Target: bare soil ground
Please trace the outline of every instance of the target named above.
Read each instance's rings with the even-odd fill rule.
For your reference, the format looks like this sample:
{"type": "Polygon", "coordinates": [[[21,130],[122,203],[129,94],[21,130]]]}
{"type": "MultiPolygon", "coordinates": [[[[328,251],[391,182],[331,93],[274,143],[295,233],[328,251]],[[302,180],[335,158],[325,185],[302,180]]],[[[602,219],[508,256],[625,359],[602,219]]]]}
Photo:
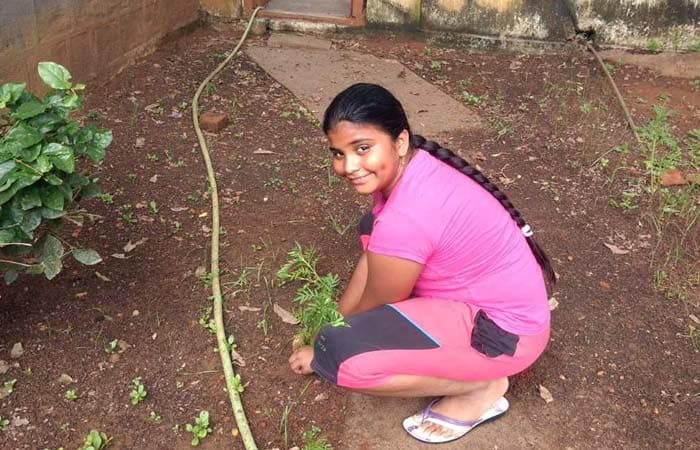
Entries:
{"type": "MultiPolygon", "coordinates": [[[[435,48],[416,36],[344,35],[334,45],[395,59],[458,100],[471,104],[490,125],[478,131],[454,132],[440,139],[476,163],[507,192],[532,225],[553,260],[560,278],[551,295],[556,299],[551,346],[535,366],[513,379],[511,417],[526,417],[548,448],[694,448],[700,441],[697,419],[700,387],[698,352],[691,338],[692,314],[697,315],[697,284],[682,285],[685,300],[667,298],[653,287],[660,254],[674,241],[654,231],[655,204],[641,200],[637,209],[611,207],[636,172],[626,169],[628,155],[608,150],[634,140],[593,57],[575,48],[556,53],[480,52],[435,48]],[[538,387],[546,386],[555,400],[545,404],[538,387]],[[604,243],[626,251],[616,255],[604,243]]],[[[210,216],[205,172],[191,127],[189,102],[198,83],[218,64],[238,35],[204,28],[171,43],[101,87],[90,89],[86,120],[114,130],[115,140],[101,169],[103,190],[113,196],[84,205],[103,217],[97,224],[75,232],[76,239],[96,247],[107,261],[91,268],[71,264],[54,282],[25,277],[0,291],[0,358],[10,365],[0,382],[16,379],[14,392],[0,402],[0,416],[11,421],[0,433],[0,448],[78,448],[89,429],[98,429],[114,437],[112,449],[188,449],[190,438],[183,428],[202,410],[210,411],[213,433],[200,444],[203,449],[242,448],[225,393],[214,336],[198,324],[210,304],[207,280],[210,216]],[[129,403],[130,380],[140,376],[149,395],[135,407],[129,403]],[[10,359],[10,348],[21,341],[25,354],[10,359]],[[75,380],[67,386],[58,381],[64,372],[75,380]],[[70,388],[79,396],[73,402],[63,397],[70,388]],[[112,340],[122,341],[113,352],[112,340]]],[[[359,254],[353,225],[368,205],[330,175],[325,140],[315,121],[301,110],[297,98],[242,55],[207,89],[202,109],[229,113],[233,124],[210,139],[223,203],[223,280],[226,296],[227,322],[246,365],[238,368],[247,387],[242,397],[260,449],[284,449],[303,444],[302,433],[316,424],[337,449],[388,448],[383,435],[346,428],[357,417],[347,394],[313,378],[293,376],[286,363],[294,330],[273,312],[274,301],[291,311],[293,287],[278,288],[274,275],[294,242],[316,246],[321,256],[320,272],[335,272],[346,281],[359,254]]],[[[678,137],[699,126],[700,81],[659,76],[634,66],[615,65],[614,73],[640,125],[652,118],[652,106],[664,102],[679,113],[669,119],[678,137]]],[[[489,430],[499,429],[485,448],[543,448],[536,440],[520,440],[494,423],[489,430]]],[[[698,228],[690,228],[681,273],[697,270],[698,228]]],[[[385,416],[380,402],[376,410],[363,412],[370,419],[385,416]]],[[[469,436],[452,448],[470,445],[469,436]]]]}

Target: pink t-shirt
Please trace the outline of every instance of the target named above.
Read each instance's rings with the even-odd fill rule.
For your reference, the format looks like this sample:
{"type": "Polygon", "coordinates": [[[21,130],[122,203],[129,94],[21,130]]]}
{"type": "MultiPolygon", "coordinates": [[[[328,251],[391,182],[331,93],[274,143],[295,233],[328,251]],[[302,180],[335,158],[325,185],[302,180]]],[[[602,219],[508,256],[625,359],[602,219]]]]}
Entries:
{"type": "Polygon", "coordinates": [[[406,168],[404,173],[386,201],[379,192],[374,195],[374,207],[375,221],[368,248],[369,252],[406,259],[425,265],[412,291],[415,296],[463,301],[481,309],[503,329],[521,335],[534,335],[548,329],[550,317],[546,289],[542,273],[522,233],[500,202],[470,178],[423,151],[418,151],[406,168]]]}

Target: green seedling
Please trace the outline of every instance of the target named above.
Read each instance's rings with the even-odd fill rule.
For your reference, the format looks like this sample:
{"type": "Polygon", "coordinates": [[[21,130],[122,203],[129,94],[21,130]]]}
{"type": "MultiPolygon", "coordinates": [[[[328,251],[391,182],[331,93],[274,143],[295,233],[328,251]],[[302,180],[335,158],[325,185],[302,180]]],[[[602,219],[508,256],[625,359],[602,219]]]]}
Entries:
{"type": "Polygon", "coordinates": [[[431,69],[434,70],[440,70],[442,66],[442,63],[439,61],[431,61],[430,66],[431,69]]]}
{"type": "Polygon", "coordinates": [[[157,162],[159,159],[158,155],[154,153],[148,153],[147,156],[148,161],[157,162]]]}
{"type": "Polygon", "coordinates": [[[10,420],[1,416],[0,417],[0,431],[2,431],[6,429],[9,425],[10,424],[10,420]]]}
{"type": "Polygon", "coordinates": [[[215,335],[217,331],[216,325],[214,319],[210,316],[212,316],[212,307],[206,307],[200,315],[198,322],[203,329],[215,335]]]}
{"type": "Polygon", "coordinates": [[[132,384],[133,388],[130,392],[130,400],[132,405],[136,405],[146,398],[147,394],[147,390],[141,382],[141,377],[137,377],[132,380],[132,384]]]}
{"type": "Polygon", "coordinates": [[[107,436],[105,433],[93,429],[89,433],[85,438],[82,446],[77,450],[101,450],[106,448],[112,443],[112,438],[107,436]]]}
{"type": "Polygon", "coordinates": [[[240,377],[240,374],[235,374],[232,383],[235,389],[238,393],[243,393],[245,389],[240,377]]]}
{"type": "Polygon", "coordinates": [[[149,207],[152,213],[152,214],[157,215],[159,211],[159,209],[157,203],[154,201],[150,201],[149,203],[149,207]]]}
{"type": "Polygon", "coordinates": [[[655,53],[659,52],[661,47],[660,43],[656,40],[656,39],[652,38],[647,42],[647,48],[650,52],[655,53]]]}
{"type": "Polygon", "coordinates": [[[464,101],[468,104],[472,106],[479,106],[486,98],[486,96],[480,96],[474,95],[470,93],[467,91],[462,91],[462,97],[464,101]]]}
{"type": "Polygon", "coordinates": [[[155,422],[160,422],[162,419],[160,415],[156,412],[154,411],[150,411],[149,415],[149,419],[155,422]]]}
{"type": "Polygon", "coordinates": [[[312,426],[311,430],[306,431],[303,433],[304,445],[301,450],[332,450],[332,446],[328,441],[326,437],[320,435],[321,429],[315,426],[312,426]]]}
{"type": "Polygon", "coordinates": [[[580,107],[580,111],[585,114],[590,114],[592,111],[592,107],[590,103],[583,103],[580,107]]]}
{"type": "Polygon", "coordinates": [[[15,385],[17,381],[16,379],[13,379],[6,381],[3,383],[3,387],[2,389],[5,393],[7,395],[12,394],[14,390],[15,385]]]}
{"type": "Polygon", "coordinates": [[[106,354],[111,354],[117,352],[118,350],[118,339],[114,339],[108,343],[108,345],[105,349],[106,354]]]}
{"type": "Polygon", "coordinates": [[[99,196],[99,197],[101,201],[105,204],[109,205],[114,203],[114,198],[112,194],[106,193],[104,193],[99,196]]]}
{"type": "Polygon", "coordinates": [[[313,248],[304,249],[296,242],[294,247],[288,254],[287,261],[276,274],[280,285],[295,281],[300,281],[304,284],[298,289],[294,300],[299,306],[295,314],[300,323],[302,328],[297,336],[302,344],[310,344],[313,338],[324,325],[345,326],[343,318],[338,311],[335,299],[338,294],[337,290],[339,281],[335,274],[319,275],[316,270],[316,265],[318,261],[318,256],[313,248]]]}
{"type": "Polygon", "coordinates": [[[215,92],[216,92],[217,87],[216,86],[213,82],[209,81],[205,86],[205,87],[204,91],[205,95],[209,95],[215,92]]]}
{"type": "Polygon", "coordinates": [[[203,409],[195,419],[195,424],[186,424],[185,427],[186,431],[192,433],[193,437],[191,441],[191,446],[198,446],[201,440],[208,436],[212,431],[210,427],[209,420],[209,412],[203,409]]]}
{"type": "Polygon", "coordinates": [[[66,399],[72,401],[76,400],[78,397],[76,392],[74,389],[70,389],[65,392],[64,397],[66,399]]]}
{"type": "Polygon", "coordinates": [[[340,235],[343,236],[356,224],[354,221],[351,222],[346,225],[341,224],[339,219],[332,215],[329,219],[330,224],[333,230],[340,235]]]}

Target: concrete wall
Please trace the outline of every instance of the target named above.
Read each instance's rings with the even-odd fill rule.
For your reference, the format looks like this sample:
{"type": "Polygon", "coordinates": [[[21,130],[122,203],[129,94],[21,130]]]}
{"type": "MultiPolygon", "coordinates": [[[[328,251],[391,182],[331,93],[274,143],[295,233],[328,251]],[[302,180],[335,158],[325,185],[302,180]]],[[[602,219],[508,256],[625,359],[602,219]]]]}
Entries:
{"type": "Polygon", "coordinates": [[[28,81],[31,88],[35,89],[42,86],[36,73],[37,62],[48,60],[59,63],[67,67],[75,79],[84,82],[100,77],[110,77],[132,62],[136,58],[150,52],[166,35],[198,20],[198,0],[0,0],[0,82],[13,81],[28,81]]]}
{"type": "Polygon", "coordinates": [[[421,4],[420,0],[367,0],[366,9],[366,18],[368,23],[372,25],[387,26],[399,26],[404,27],[417,28],[421,26],[421,4]]]}
{"type": "Polygon", "coordinates": [[[596,30],[599,43],[641,47],[646,47],[650,40],[654,39],[669,49],[686,49],[700,44],[700,0],[470,0],[367,0],[367,18],[369,23],[384,25],[400,25],[409,26],[418,24],[423,29],[455,31],[485,35],[560,41],[564,39],[573,32],[571,16],[576,16],[582,28],[592,27],[596,30]]]}

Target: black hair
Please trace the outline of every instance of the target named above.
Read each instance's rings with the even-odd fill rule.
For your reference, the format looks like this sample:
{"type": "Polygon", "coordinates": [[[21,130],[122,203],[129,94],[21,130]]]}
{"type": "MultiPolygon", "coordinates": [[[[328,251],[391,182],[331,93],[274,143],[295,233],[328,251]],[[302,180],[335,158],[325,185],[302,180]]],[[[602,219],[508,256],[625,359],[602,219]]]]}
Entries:
{"type": "MultiPolygon", "coordinates": [[[[420,149],[471,178],[498,200],[503,207],[508,212],[519,228],[523,229],[527,223],[505,194],[482,173],[464,159],[433,141],[427,140],[422,136],[412,134],[406,114],[401,104],[391,92],[379,85],[364,83],[358,83],[349,87],[337,95],[326,110],[324,116],[323,129],[326,134],[340,121],[370,125],[382,130],[396,140],[403,130],[408,131],[410,138],[410,146],[412,150],[420,149]]],[[[546,254],[531,234],[525,238],[531,250],[547,279],[553,285],[556,281],[554,271],[546,254]]]]}

